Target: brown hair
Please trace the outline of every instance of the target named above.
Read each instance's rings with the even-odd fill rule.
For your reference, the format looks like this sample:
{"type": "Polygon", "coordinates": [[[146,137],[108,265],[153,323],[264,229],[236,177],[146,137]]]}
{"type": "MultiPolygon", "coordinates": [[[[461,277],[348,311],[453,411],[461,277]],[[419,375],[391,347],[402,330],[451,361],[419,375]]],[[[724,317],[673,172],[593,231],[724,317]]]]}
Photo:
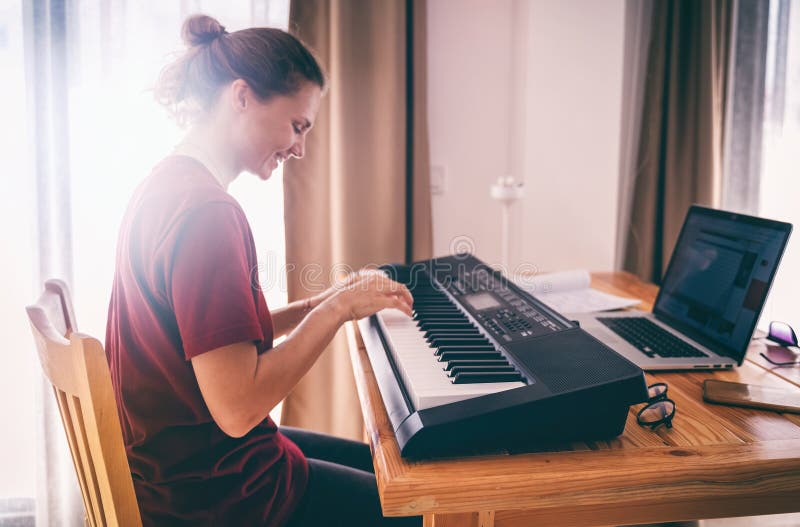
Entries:
{"type": "Polygon", "coordinates": [[[184,122],[200,111],[208,110],[216,100],[220,89],[236,79],[242,78],[263,101],[275,95],[290,95],[296,93],[304,82],[312,82],[324,90],[326,85],[325,75],[312,53],[295,37],[279,29],[271,28],[250,28],[230,33],[215,19],[206,15],[195,15],[186,19],[181,30],[182,39],[189,49],[180,57],[162,70],[155,88],[155,98],[172,112],[180,122],[184,122]]]}

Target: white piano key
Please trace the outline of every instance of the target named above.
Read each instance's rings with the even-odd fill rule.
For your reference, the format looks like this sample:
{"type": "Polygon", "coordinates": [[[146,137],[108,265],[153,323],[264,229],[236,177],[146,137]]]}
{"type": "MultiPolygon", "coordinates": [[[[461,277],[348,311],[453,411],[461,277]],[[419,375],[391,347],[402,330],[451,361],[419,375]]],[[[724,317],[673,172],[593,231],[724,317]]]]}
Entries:
{"type": "Polygon", "coordinates": [[[423,332],[417,327],[416,322],[398,309],[385,309],[376,314],[388,346],[403,382],[416,409],[419,410],[488,394],[525,386],[523,382],[460,384],[453,384],[444,370],[444,363],[439,362],[434,354],[435,348],[426,341],[423,332]]]}

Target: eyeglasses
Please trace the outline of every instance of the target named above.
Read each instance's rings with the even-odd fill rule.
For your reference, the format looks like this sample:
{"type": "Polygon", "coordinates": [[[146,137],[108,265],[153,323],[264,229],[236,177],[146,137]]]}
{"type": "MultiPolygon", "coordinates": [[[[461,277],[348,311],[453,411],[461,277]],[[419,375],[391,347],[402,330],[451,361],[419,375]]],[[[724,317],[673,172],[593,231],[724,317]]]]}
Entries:
{"type": "Polygon", "coordinates": [[[760,355],[773,365],[780,366],[800,365],[800,354],[798,354],[798,339],[796,334],[792,327],[782,322],[774,321],[769,324],[769,332],[765,338],[780,345],[778,346],[767,346],[766,353],[761,351],[760,355]]]}
{"type": "Polygon", "coordinates": [[[675,402],[667,397],[668,387],[666,383],[656,383],[648,386],[648,394],[649,400],[647,405],[638,412],[637,417],[637,421],[639,425],[649,427],[654,430],[663,424],[668,428],[672,428],[672,423],[676,410],[676,406],[675,402]]]}

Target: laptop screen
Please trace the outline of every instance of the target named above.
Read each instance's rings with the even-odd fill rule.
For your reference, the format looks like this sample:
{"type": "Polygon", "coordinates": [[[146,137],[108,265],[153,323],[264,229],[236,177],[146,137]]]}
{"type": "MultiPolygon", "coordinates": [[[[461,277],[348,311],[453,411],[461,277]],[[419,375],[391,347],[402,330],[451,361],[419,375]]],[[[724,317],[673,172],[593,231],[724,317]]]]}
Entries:
{"type": "Polygon", "coordinates": [[[679,329],[715,351],[728,355],[741,362],[763,306],[770,286],[792,228],[790,224],[694,206],[689,211],[680,234],[653,311],[657,315],[665,318],[679,329]]]}

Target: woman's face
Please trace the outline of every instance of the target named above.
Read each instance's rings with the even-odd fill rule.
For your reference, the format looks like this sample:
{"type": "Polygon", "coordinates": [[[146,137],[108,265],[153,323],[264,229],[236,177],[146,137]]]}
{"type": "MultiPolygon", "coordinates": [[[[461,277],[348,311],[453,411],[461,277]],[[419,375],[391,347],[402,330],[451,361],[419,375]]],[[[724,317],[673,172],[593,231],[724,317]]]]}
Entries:
{"type": "Polygon", "coordinates": [[[265,181],[272,173],[282,162],[291,157],[302,158],[305,152],[305,138],[313,124],[318,111],[321,97],[321,89],[313,83],[305,82],[299,91],[292,95],[284,96],[279,95],[263,102],[259,100],[249,91],[235,131],[239,157],[243,169],[255,174],[265,181]]]}

